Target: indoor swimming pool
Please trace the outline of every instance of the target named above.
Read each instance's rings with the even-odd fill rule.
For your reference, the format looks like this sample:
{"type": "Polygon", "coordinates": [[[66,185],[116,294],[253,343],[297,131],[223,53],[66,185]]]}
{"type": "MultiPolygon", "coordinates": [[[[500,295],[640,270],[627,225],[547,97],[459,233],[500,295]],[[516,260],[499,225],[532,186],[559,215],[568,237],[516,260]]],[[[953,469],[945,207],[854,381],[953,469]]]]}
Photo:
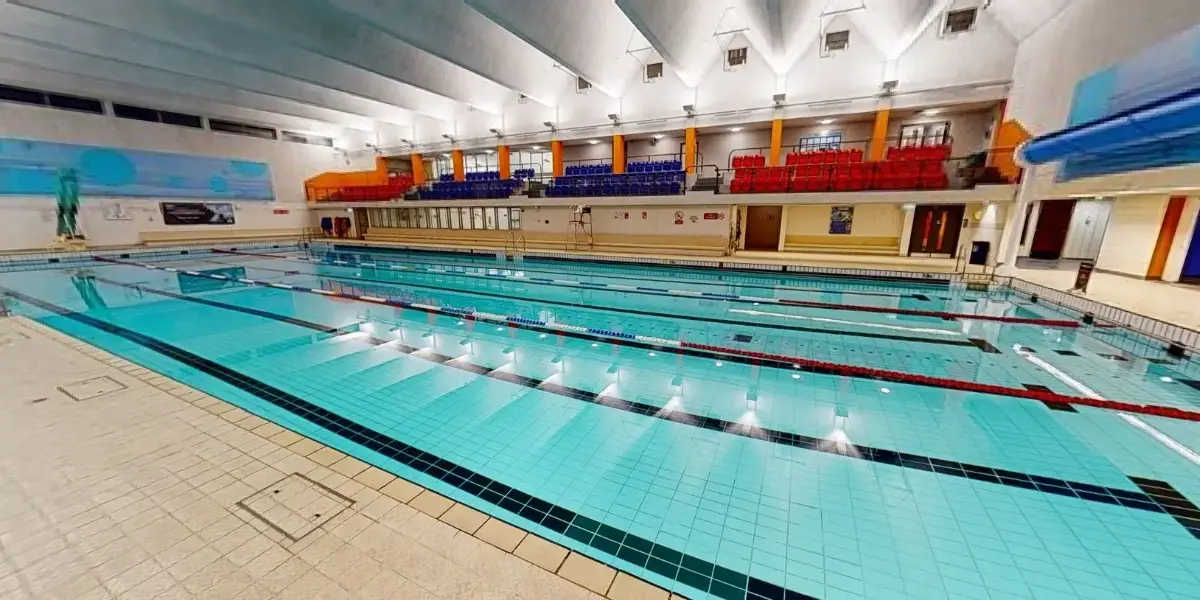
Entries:
{"type": "Polygon", "coordinates": [[[311,248],[112,255],[93,261],[0,273],[0,288],[9,309],[195,387],[381,468],[689,598],[756,599],[1200,599],[1200,419],[1200,368],[1153,342],[997,286],[982,292],[937,279],[844,277],[696,268],[392,250],[319,244],[311,248]]]}

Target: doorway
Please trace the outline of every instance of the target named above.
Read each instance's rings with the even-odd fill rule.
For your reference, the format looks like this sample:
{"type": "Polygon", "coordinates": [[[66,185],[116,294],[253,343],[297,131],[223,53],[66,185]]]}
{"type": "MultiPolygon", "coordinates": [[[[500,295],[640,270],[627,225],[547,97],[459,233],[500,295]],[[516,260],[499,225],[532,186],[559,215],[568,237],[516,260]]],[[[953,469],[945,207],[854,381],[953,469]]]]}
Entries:
{"type": "Polygon", "coordinates": [[[355,230],[358,239],[364,239],[369,226],[367,211],[364,209],[359,209],[357,210],[353,210],[355,230]]]}
{"type": "Polygon", "coordinates": [[[745,228],[745,250],[778,251],[781,229],[783,206],[748,206],[745,228]]]}
{"type": "Polygon", "coordinates": [[[1049,200],[1041,203],[1038,219],[1030,249],[1029,257],[1035,259],[1054,260],[1060,258],[1068,235],[1076,200],[1049,200]]]}
{"type": "Polygon", "coordinates": [[[965,205],[918,205],[914,212],[913,229],[910,236],[909,255],[955,257],[957,250],[957,246],[962,227],[962,222],[965,211],[965,205]]]}

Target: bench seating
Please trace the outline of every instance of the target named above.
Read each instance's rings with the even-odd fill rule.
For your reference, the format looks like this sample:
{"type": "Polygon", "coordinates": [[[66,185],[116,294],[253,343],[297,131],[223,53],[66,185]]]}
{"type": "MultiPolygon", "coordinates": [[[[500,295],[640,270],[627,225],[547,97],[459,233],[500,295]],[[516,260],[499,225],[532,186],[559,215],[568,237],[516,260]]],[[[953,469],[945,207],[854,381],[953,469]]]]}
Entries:
{"type": "Polygon", "coordinates": [[[882,237],[835,235],[799,235],[797,236],[786,236],[784,250],[790,252],[838,254],[881,255],[894,256],[899,254],[899,237],[882,237]]]}

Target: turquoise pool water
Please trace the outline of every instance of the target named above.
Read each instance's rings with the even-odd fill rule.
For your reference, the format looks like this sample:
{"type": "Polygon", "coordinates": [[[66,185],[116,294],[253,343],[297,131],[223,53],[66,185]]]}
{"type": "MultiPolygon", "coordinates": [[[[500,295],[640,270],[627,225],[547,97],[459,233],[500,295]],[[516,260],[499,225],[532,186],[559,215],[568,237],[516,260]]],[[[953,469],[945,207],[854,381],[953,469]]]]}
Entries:
{"type": "Polygon", "coordinates": [[[215,279],[129,264],[95,264],[0,274],[14,309],[500,518],[692,598],[1007,598],[1200,598],[1199,466],[1161,439],[1200,451],[1200,423],[1084,406],[1053,407],[1036,400],[855,376],[678,348],[667,340],[972,382],[1200,411],[1200,383],[1194,366],[1112,330],[1004,323],[975,317],[1074,318],[1003,290],[977,293],[939,284],[525,259],[517,264],[478,256],[340,249],[259,256],[209,253],[127,260],[233,278],[215,279]],[[437,307],[441,312],[346,299],[333,294],[362,295],[437,307]],[[456,316],[455,311],[520,318],[508,325],[456,316]],[[237,277],[284,286],[245,285],[237,277]]]}

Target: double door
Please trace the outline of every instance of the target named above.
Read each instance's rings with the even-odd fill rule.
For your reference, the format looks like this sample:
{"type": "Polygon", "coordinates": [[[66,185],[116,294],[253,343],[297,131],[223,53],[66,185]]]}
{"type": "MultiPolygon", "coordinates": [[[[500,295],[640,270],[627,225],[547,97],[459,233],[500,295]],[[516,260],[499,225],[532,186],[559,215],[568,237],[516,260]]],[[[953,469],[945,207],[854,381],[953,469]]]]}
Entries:
{"type": "Polygon", "coordinates": [[[909,255],[925,255],[929,256],[940,255],[951,257],[955,256],[962,227],[965,205],[925,205],[915,207],[913,226],[910,239],[909,255]]]}

